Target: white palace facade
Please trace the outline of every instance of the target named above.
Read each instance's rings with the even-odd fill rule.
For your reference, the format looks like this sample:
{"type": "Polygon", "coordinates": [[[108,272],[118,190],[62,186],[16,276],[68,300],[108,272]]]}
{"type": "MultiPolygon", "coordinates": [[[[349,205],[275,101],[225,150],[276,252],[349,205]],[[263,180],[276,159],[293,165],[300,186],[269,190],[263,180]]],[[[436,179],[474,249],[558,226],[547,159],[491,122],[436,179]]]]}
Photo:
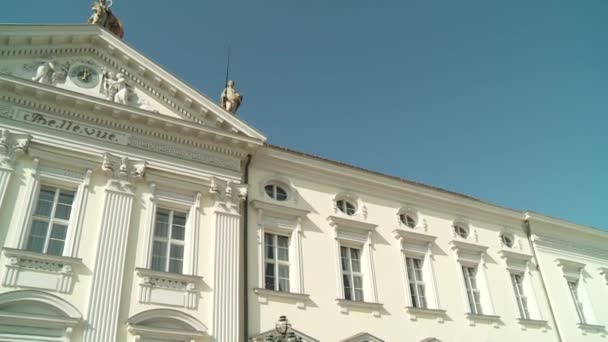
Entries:
{"type": "Polygon", "coordinates": [[[267,144],[265,136],[223,107],[196,91],[98,25],[0,25],[0,303],[0,341],[73,342],[223,342],[272,341],[278,334],[275,324],[280,316],[288,316],[292,331],[305,342],[557,341],[561,342],[606,341],[608,318],[608,233],[535,213],[525,213],[485,203],[477,199],[267,144]]]}

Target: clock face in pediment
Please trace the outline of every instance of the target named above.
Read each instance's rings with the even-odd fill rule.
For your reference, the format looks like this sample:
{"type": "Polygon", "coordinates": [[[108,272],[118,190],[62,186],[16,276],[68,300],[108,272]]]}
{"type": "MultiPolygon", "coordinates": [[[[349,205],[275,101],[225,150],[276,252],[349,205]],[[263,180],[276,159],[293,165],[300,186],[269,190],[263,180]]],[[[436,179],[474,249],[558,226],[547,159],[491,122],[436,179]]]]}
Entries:
{"type": "Polygon", "coordinates": [[[72,67],[69,72],[69,76],[72,82],[81,87],[86,88],[92,88],[98,85],[100,78],[99,72],[94,68],[89,65],[83,64],[77,64],[72,67]]]}

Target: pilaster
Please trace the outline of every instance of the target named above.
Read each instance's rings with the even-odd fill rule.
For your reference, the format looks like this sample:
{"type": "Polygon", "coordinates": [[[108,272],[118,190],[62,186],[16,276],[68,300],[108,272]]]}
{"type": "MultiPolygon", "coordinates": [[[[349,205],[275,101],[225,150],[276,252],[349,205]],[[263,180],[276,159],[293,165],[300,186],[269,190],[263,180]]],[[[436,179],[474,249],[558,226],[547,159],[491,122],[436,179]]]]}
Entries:
{"type": "Polygon", "coordinates": [[[84,342],[99,342],[116,341],[118,318],[129,228],[135,190],[134,184],[145,176],[146,161],[132,161],[125,157],[121,158],[105,153],[103,157],[101,169],[107,174],[108,178],[105,194],[94,272],[87,317],[88,326],[85,331],[84,342]]]}
{"type": "Polygon", "coordinates": [[[240,262],[240,202],[246,198],[246,186],[235,184],[229,181],[222,185],[218,179],[212,179],[210,193],[215,196],[215,208],[214,212],[215,222],[214,284],[213,317],[213,327],[212,334],[215,342],[232,341],[239,341],[241,326],[240,308],[241,302],[240,287],[241,283],[239,267],[240,262]]]}
{"type": "Polygon", "coordinates": [[[19,134],[13,133],[6,129],[0,129],[0,209],[2,206],[3,200],[13,171],[16,160],[21,156],[27,153],[28,148],[31,138],[31,136],[27,134],[19,134]]]}

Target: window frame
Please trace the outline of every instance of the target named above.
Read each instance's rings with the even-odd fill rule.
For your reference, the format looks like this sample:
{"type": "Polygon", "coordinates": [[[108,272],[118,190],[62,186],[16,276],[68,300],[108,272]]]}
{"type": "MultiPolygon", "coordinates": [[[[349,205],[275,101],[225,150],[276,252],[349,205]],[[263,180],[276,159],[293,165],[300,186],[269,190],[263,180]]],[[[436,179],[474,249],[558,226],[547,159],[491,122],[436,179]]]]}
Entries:
{"type": "Polygon", "coordinates": [[[264,232],[264,273],[260,276],[264,278],[264,289],[289,293],[291,286],[290,287],[291,277],[290,246],[291,240],[289,236],[271,231],[264,232]],[[287,240],[287,260],[282,260],[278,258],[279,254],[279,239],[281,236],[287,240]],[[286,266],[288,271],[287,278],[287,288],[283,290],[281,287],[281,278],[286,278],[280,276],[280,270],[281,266],[286,266]],[[273,288],[269,289],[267,286],[267,268],[269,264],[273,264],[273,288]],[[273,243],[272,247],[273,251],[273,259],[268,258],[267,250],[268,246],[266,243],[266,239],[267,235],[271,237],[273,243]]]}
{"type": "Polygon", "coordinates": [[[263,190],[266,196],[275,201],[281,202],[285,202],[289,200],[290,198],[290,193],[287,186],[283,185],[283,184],[276,181],[270,181],[272,182],[268,182],[264,185],[263,190]],[[281,199],[279,199],[279,189],[283,192],[285,197],[281,199]],[[271,194],[268,193],[268,187],[271,187],[271,194]]]}
{"type": "Polygon", "coordinates": [[[152,234],[152,247],[150,259],[150,269],[156,271],[178,274],[184,274],[184,265],[186,257],[186,237],[188,233],[188,228],[187,224],[189,217],[189,213],[174,209],[162,207],[157,207],[156,209],[154,225],[154,230],[152,234]],[[165,265],[164,265],[163,269],[154,269],[154,243],[156,242],[166,243],[165,265]],[[184,220],[184,240],[173,239],[174,218],[176,213],[183,214],[184,220]],[[168,212],[169,217],[167,224],[167,236],[161,237],[156,235],[157,222],[158,212],[168,212]],[[174,245],[182,247],[182,254],[180,271],[171,270],[171,263],[172,259],[171,254],[174,245]]]}
{"type": "Polygon", "coordinates": [[[87,204],[92,173],[92,168],[85,168],[92,165],[89,161],[85,161],[78,159],[67,158],[60,156],[37,152],[46,158],[41,162],[37,155],[33,159],[30,173],[26,178],[26,183],[25,196],[21,205],[23,209],[18,220],[18,231],[12,243],[13,248],[21,250],[28,251],[28,244],[41,187],[53,187],[74,192],[74,197],[68,222],[63,250],[60,256],[77,258],[79,251],[80,240],[87,204]],[[72,168],[75,164],[80,165],[85,164],[84,168],[72,168]]]}
{"type": "Polygon", "coordinates": [[[410,292],[410,296],[412,307],[422,309],[428,309],[427,291],[426,284],[424,280],[424,268],[425,258],[405,255],[406,270],[410,292]],[[416,262],[420,263],[417,270],[416,268],[416,262]],[[420,293],[420,287],[422,287],[422,296],[420,293]]]}
{"type": "Polygon", "coordinates": [[[38,253],[62,256],[66,246],[68,231],[74,210],[74,204],[76,200],[76,191],[63,187],[51,186],[44,184],[39,187],[32,215],[25,250],[38,253]],[[42,222],[46,223],[46,227],[43,246],[41,251],[32,249],[31,245],[33,233],[33,229],[35,222],[42,222]],[[57,209],[60,203],[59,201],[62,193],[64,194],[70,192],[72,199],[69,205],[70,209],[70,213],[67,220],[56,217],[57,209]],[[44,190],[53,192],[53,197],[51,202],[51,209],[48,217],[37,215],[39,209],[41,198],[41,194],[44,190]],[[49,245],[51,244],[51,240],[58,241],[62,241],[61,253],[57,254],[49,252],[49,245]],[[53,234],[56,229],[55,225],[60,225],[65,227],[64,238],[62,239],[53,238],[53,234]]]}
{"type": "MultiPolygon", "coordinates": [[[[152,266],[152,259],[153,247],[155,236],[155,230],[157,209],[177,211],[186,215],[186,219],[184,229],[184,247],[182,268],[182,272],[178,273],[163,271],[155,271],[187,276],[192,276],[197,277],[199,272],[198,267],[199,262],[198,258],[200,246],[200,228],[202,212],[201,208],[202,204],[202,193],[198,192],[194,192],[187,194],[185,190],[181,192],[164,191],[164,185],[160,191],[156,183],[151,183],[149,189],[150,193],[147,204],[145,229],[144,234],[145,238],[140,251],[139,262],[140,268],[153,271],[152,266]]],[[[170,259],[169,253],[166,259],[170,259]]]]}
{"type": "Polygon", "coordinates": [[[362,265],[362,256],[363,252],[362,248],[358,247],[341,244],[340,247],[340,261],[342,277],[341,277],[343,293],[343,299],[358,302],[365,302],[364,280],[365,278],[362,265]],[[360,293],[360,297],[357,296],[358,292],[357,291],[358,289],[355,285],[355,278],[360,279],[361,286],[359,289],[360,293]],[[353,271],[353,260],[359,260],[359,271],[353,271]],[[347,292],[347,287],[345,281],[345,276],[349,279],[351,285],[350,287],[350,291],[347,292]],[[354,250],[358,251],[359,259],[355,259],[351,256],[354,250]],[[346,268],[344,264],[345,258],[342,252],[347,251],[346,259],[347,263],[346,268]]]}
{"type": "Polygon", "coordinates": [[[481,297],[482,293],[478,285],[479,282],[477,276],[478,278],[479,266],[477,265],[461,265],[467,300],[469,308],[469,312],[468,313],[476,315],[485,315],[483,308],[481,297]],[[474,270],[474,274],[471,274],[470,270],[474,270]],[[475,298],[475,294],[477,294],[477,298],[475,298]],[[474,287],[472,280],[474,280],[474,287]],[[473,299],[473,302],[470,300],[473,299]]]}
{"type": "Polygon", "coordinates": [[[579,319],[580,323],[584,324],[588,324],[588,320],[585,315],[584,310],[584,305],[580,298],[579,291],[579,280],[571,279],[566,279],[569,291],[579,319]]]}
{"type": "Polygon", "coordinates": [[[519,311],[520,315],[520,319],[527,320],[531,319],[532,316],[529,304],[529,298],[525,293],[525,289],[524,282],[525,274],[516,272],[510,272],[511,283],[514,291],[515,298],[519,311]]]}
{"type": "Polygon", "coordinates": [[[337,199],[336,202],[336,207],[341,213],[346,215],[349,216],[354,216],[357,212],[357,205],[348,199],[337,199]]]}

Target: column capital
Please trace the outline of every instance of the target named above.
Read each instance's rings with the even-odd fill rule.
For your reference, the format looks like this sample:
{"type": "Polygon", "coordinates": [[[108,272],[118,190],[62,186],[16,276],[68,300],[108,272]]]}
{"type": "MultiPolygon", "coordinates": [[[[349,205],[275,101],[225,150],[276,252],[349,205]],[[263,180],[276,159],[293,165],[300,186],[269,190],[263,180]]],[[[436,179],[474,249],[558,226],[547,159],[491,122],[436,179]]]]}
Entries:
{"type": "Polygon", "coordinates": [[[215,208],[216,212],[223,212],[227,214],[240,215],[240,203],[244,201],[247,197],[247,184],[236,183],[230,180],[226,181],[221,180],[213,176],[210,180],[210,187],[209,192],[213,197],[215,201],[215,208]]]}
{"type": "Polygon", "coordinates": [[[12,168],[15,162],[20,156],[25,155],[28,151],[28,149],[32,136],[28,134],[22,134],[10,132],[8,129],[0,129],[0,168],[12,168]]]}
{"type": "Polygon", "coordinates": [[[108,177],[108,186],[110,190],[134,194],[134,184],[144,179],[147,166],[147,162],[144,160],[132,160],[125,156],[121,157],[106,152],[102,154],[101,169],[108,177]]]}

